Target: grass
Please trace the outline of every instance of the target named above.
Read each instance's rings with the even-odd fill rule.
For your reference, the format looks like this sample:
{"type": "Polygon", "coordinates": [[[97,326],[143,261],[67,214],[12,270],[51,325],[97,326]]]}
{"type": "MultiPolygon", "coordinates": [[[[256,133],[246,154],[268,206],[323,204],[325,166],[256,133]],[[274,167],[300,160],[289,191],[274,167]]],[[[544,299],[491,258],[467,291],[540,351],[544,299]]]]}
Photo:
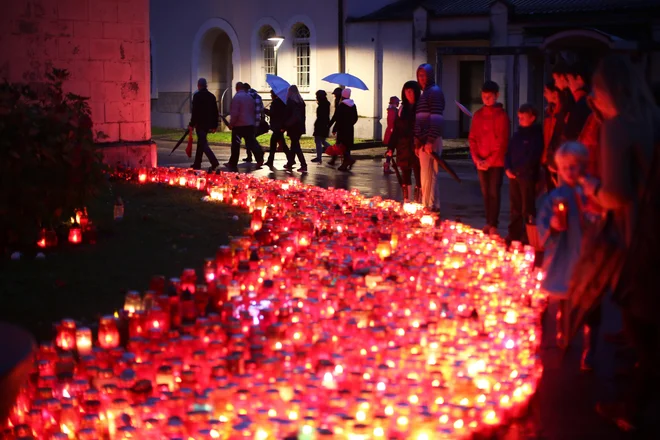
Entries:
{"type": "MultiPolygon", "coordinates": [[[[176,129],[157,127],[152,127],[152,136],[157,138],[175,141],[178,141],[184,133],[184,129],[176,129]]],[[[223,132],[209,133],[208,138],[209,142],[213,144],[221,144],[230,145],[231,141],[231,132],[223,132]]],[[[315,148],[314,138],[310,136],[305,136],[301,138],[301,147],[304,149],[309,149],[314,150],[315,148]]],[[[271,134],[269,133],[258,137],[257,139],[262,146],[269,145],[271,134]]],[[[355,144],[366,143],[370,143],[375,141],[363,139],[356,139],[355,144]]],[[[196,140],[196,134],[193,135],[195,142],[196,140]]],[[[332,140],[327,140],[332,144],[332,140]]]]}
{"type": "Polygon", "coordinates": [[[179,277],[185,267],[201,269],[205,257],[213,257],[218,245],[227,244],[229,235],[240,235],[248,219],[240,212],[228,207],[202,202],[201,193],[182,188],[147,185],[143,186],[122,182],[113,184],[113,195],[108,191],[102,194],[88,206],[89,216],[99,229],[97,243],[74,246],[61,242],[56,250],[48,252],[44,261],[26,257],[19,261],[4,261],[0,267],[0,319],[18,324],[28,329],[40,340],[52,338],[52,324],[64,318],[71,318],[92,324],[102,315],[111,314],[122,307],[125,290],[146,290],[152,275],[179,277]],[[120,195],[125,202],[125,215],[122,221],[113,221],[113,207],[115,195],[120,195]],[[234,220],[234,215],[238,215],[239,221],[234,220]]]}

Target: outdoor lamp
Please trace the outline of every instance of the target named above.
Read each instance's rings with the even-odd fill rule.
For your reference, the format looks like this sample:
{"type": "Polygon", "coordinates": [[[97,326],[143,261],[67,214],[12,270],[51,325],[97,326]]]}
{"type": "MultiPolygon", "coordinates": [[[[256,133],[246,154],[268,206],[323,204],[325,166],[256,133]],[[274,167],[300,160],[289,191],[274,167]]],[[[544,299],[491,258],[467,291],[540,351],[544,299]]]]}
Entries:
{"type": "Polygon", "coordinates": [[[277,63],[278,57],[278,50],[283,42],[284,41],[284,37],[280,36],[274,36],[267,39],[270,41],[274,43],[274,56],[275,72],[274,72],[277,77],[278,74],[278,61],[277,63]]]}

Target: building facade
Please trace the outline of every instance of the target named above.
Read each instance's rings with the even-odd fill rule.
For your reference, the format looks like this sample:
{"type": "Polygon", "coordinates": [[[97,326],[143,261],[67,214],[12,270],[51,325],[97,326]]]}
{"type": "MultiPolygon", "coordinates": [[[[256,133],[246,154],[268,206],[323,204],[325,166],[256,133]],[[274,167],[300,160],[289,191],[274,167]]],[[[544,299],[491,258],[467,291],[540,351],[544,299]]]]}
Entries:
{"type": "Polygon", "coordinates": [[[151,1],[152,118],[155,126],[182,127],[189,122],[191,97],[198,77],[206,77],[223,113],[228,113],[234,82],[248,82],[268,100],[265,73],[274,73],[299,86],[307,103],[307,130],[310,135],[315,113],[314,94],[318,88],[331,92],[334,86],[321,80],[326,75],[337,72],[351,73],[362,79],[370,89],[352,93],[360,116],[356,129],[356,137],[380,140],[385,128],[386,110],[390,96],[400,95],[403,83],[413,78],[418,64],[429,63],[436,68],[436,79],[446,94],[445,138],[466,137],[470,121],[453,103],[457,101],[474,110],[480,106],[480,87],[485,79],[492,79],[501,85],[500,98],[515,124],[515,111],[521,103],[530,102],[541,108],[543,85],[557,60],[572,61],[579,58],[595,62],[600,55],[613,51],[628,52],[645,70],[649,79],[660,77],[660,21],[657,0],[571,0],[331,0],[327,2],[246,0],[240,2],[197,0],[188,4],[174,0],[151,1]],[[277,51],[271,37],[284,38],[277,51]]]}
{"type": "Polygon", "coordinates": [[[15,0],[4,3],[0,20],[0,79],[12,82],[38,83],[51,68],[68,69],[71,78],[64,85],[64,90],[89,98],[96,142],[105,146],[102,151],[108,163],[156,165],[156,149],[151,139],[149,68],[149,0],[134,0],[127,2],[116,0],[15,0]]]}

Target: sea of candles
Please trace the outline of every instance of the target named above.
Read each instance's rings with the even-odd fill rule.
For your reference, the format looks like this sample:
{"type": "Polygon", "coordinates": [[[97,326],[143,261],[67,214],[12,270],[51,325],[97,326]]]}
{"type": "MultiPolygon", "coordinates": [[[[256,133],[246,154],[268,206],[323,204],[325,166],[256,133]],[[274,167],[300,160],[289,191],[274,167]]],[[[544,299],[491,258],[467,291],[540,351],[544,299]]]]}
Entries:
{"type": "Polygon", "coordinates": [[[544,300],[533,265],[534,251],[515,244],[508,252],[501,241],[457,222],[441,221],[420,206],[364,196],[355,191],[317,188],[295,180],[279,181],[231,173],[209,174],[178,169],[141,169],[135,181],[181,186],[203,191],[208,202],[220,201],[244,209],[252,216],[243,236],[234,237],[198,270],[186,269],[179,278],[153,277],[147,292],[128,291],[122,312],[101,318],[96,340],[89,330],[68,319],[58,326],[55,344],[42,344],[36,356],[34,377],[21,393],[5,432],[11,438],[68,439],[232,439],[277,440],[286,438],[372,440],[469,438],[476,433],[489,433],[517,417],[535,391],[542,369],[537,353],[541,336],[540,309],[544,300]]]}

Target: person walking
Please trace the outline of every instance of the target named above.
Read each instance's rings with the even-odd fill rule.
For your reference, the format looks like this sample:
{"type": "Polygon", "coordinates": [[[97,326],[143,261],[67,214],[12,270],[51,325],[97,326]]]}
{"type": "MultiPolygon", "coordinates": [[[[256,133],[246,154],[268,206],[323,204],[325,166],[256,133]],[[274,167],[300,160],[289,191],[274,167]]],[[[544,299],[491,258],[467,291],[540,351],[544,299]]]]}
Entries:
{"type": "Polygon", "coordinates": [[[281,146],[282,150],[285,154],[288,160],[290,155],[290,151],[286,143],[282,129],[283,128],[286,116],[286,105],[271,89],[271,101],[270,108],[265,108],[264,113],[270,117],[270,128],[272,131],[272,135],[270,139],[270,147],[269,156],[266,162],[267,166],[272,168],[274,165],[274,158],[279,146],[281,146]]]}
{"type": "Polygon", "coordinates": [[[215,133],[218,127],[219,113],[216,98],[208,89],[207,80],[204,78],[199,78],[197,85],[199,90],[194,94],[192,102],[192,110],[191,119],[189,123],[189,131],[196,130],[197,138],[197,146],[194,161],[191,168],[197,170],[201,169],[202,154],[205,154],[211,164],[209,171],[215,171],[219,165],[219,161],[209,146],[207,136],[209,132],[215,133]]]}
{"type": "Polygon", "coordinates": [[[310,161],[314,163],[322,164],[322,155],[326,148],[330,145],[326,140],[329,132],[330,124],[330,103],[327,97],[327,93],[323,90],[318,90],[316,93],[317,104],[316,115],[316,119],[314,123],[314,130],[313,134],[315,142],[317,156],[310,161]]]}
{"type": "MultiPolygon", "coordinates": [[[[333,90],[332,94],[334,97],[334,110],[333,115],[329,123],[329,134],[331,130],[333,134],[336,133],[335,127],[337,119],[337,113],[342,97],[342,88],[338,87],[333,90]]],[[[334,166],[337,159],[336,154],[330,158],[329,165],[334,166]]]]}
{"type": "Polygon", "coordinates": [[[416,81],[408,81],[403,85],[401,96],[401,106],[393,122],[391,134],[388,140],[388,146],[387,157],[392,158],[394,150],[396,153],[395,163],[400,169],[403,198],[403,203],[413,201],[419,203],[421,200],[421,183],[419,158],[415,155],[415,146],[414,131],[416,116],[416,106],[419,101],[421,93],[421,89],[419,85],[416,81]],[[414,174],[415,180],[415,191],[414,196],[410,194],[410,188],[412,184],[411,176],[414,174]]]}
{"type": "Polygon", "coordinates": [[[439,165],[434,156],[442,156],[443,142],[442,134],[444,121],[443,116],[445,105],[445,98],[441,88],[435,83],[433,67],[429,64],[422,64],[417,68],[416,77],[422,91],[416,109],[416,117],[414,130],[416,154],[420,161],[422,193],[422,204],[435,212],[440,212],[440,180],[438,179],[439,165]]]}
{"type": "Polygon", "coordinates": [[[344,148],[343,160],[338,170],[341,171],[347,171],[351,169],[356,160],[351,157],[351,152],[354,142],[354,126],[358,120],[358,115],[357,108],[354,102],[351,98],[351,89],[347,88],[342,91],[342,97],[335,113],[336,122],[333,131],[336,134],[337,144],[341,144],[344,148]]]}
{"type": "Polygon", "coordinates": [[[469,136],[469,146],[471,155],[477,169],[481,190],[483,197],[486,216],[486,225],[483,229],[483,233],[496,234],[499,222],[501,198],[501,189],[503,181],[505,157],[509,140],[509,131],[510,124],[508,116],[502,105],[497,102],[499,95],[499,85],[492,81],[486,81],[482,87],[481,95],[484,106],[475,112],[473,118],[469,136]]]}
{"type": "Polygon", "coordinates": [[[300,143],[300,138],[306,132],[305,123],[306,118],[305,113],[305,103],[296,85],[291,85],[288,90],[287,94],[286,111],[286,117],[282,132],[286,131],[291,141],[291,148],[287,164],[283,167],[287,170],[291,171],[295,162],[296,155],[301,165],[298,171],[306,175],[307,171],[307,165],[300,143]]]}
{"type": "Polygon", "coordinates": [[[238,171],[238,161],[240,153],[240,149],[241,139],[245,139],[246,147],[252,151],[257,161],[257,169],[263,165],[263,151],[258,146],[255,136],[255,101],[247,92],[243,84],[240,82],[236,84],[236,93],[232,99],[230,113],[230,127],[232,131],[231,153],[229,161],[224,165],[229,169],[233,171],[238,171]]]}
{"type": "MultiPolygon", "coordinates": [[[[254,99],[255,103],[255,138],[267,132],[268,131],[261,131],[263,115],[265,115],[264,108],[263,100],[256,90],[251,87],[249,83],[243,83],[245,89],[250,96],[254,99]]],[[[243,159],[243,162],[250,163],[252,162],[252,154],[250,150],[246,146],[246,151],[247,153],[246,158],[243,159]]],[[[257,139],[257,145],[261,150],[261,145],[259,144],[257,139]]]]}
{"type": "MultiPolygon", "coordinates": [[[[391,96],[389,102],[387,110],[387,123],[385,133],[383,139],[383,146],[389,147],[391,137],[399,110],[400,99],[396,96],[391,96]]],[[[394,172],[391,168],[391,155],[386,154],[386,160],[383,166],[383,173],[386,175],[394,173],[394,172]]],[[[388,148],[388,152],[392,150],[388,148]]]]}

